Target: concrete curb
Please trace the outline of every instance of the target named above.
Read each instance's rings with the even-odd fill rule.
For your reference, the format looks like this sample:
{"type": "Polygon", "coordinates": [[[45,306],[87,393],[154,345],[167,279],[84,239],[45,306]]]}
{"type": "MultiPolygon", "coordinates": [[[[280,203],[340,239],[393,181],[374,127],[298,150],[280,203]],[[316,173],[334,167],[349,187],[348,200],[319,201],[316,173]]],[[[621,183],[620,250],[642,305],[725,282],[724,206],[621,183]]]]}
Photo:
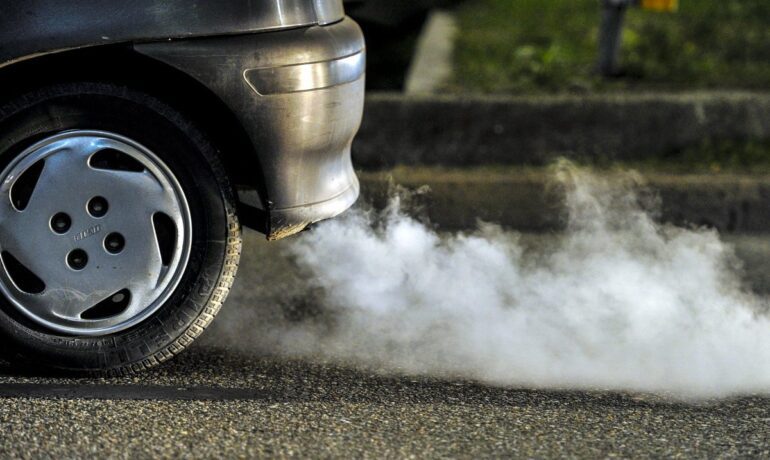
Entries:
{"type": "Polygon", "coordinates": [[[770,140],[770,93],[732,92],[703,92],[679,94],[613,94],[582,96],[502,97],[404,96],[400,94],[371,94],[367,96],[363,125],[353,145],[354,159],[357,166],[367,169],[416,164],[458,166],[490,164],[545,164],[557,157],[637,160],[649,155],[671,152],[699,144],[706,140],[770,140]]]}
{"type": "MultiPolygon", "coordinates": [[[[505,227],[523,231],[541,232],[563,228],[566,216],[563,191],[554,185],[550,175],[545,170],[516,173],[509,171],[494,173],[488,171],[456,170],[447,171],[436,168],[402,168],[392,172],[364,172],[360,174],[363,194],[362,201],[374,203],[375,207],[382,208],[387,197],[390,177],[397,184],[413,189],[427,185],[431,191],[414,199],[421,213],[440,229],[459,230],[475,228],[478,220],[501,224],[505,227]]],[[[657,194],[662,204],[660,220],[681,225],[709,226],[726,233],[770,232],[770,176],[712,175],[680,175],[652,173],[643,175],[646,193],[657,194]]]]}
{"type": "Polygon", "coordinates": [[[452,13],[434,8],[429,14],[419,40],[410,66],[407,73],[404,91],[408,94],[417,94],[434,93],[452,76],[452,57],[454,42],[454,37],[457,32],[457,25],[452,13]]]}

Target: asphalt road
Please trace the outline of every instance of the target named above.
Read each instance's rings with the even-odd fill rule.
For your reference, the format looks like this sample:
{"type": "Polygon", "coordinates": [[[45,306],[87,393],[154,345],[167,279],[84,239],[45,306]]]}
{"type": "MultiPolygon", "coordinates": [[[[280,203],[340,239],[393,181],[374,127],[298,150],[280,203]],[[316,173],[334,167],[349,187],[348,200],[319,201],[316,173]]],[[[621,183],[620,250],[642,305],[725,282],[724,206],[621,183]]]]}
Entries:
{"type": "MultiPolygon", "coordinates": [[[[159,369],[133,377],[95,380],[27,373],[0,363],[0,458],[149,457],[243,457],[268,456],[337,457],[473,457],[484,456],[547,457],[559,456],[580,457],[770,457],[770,398],[756,397],[686,404],[657,396],[606,392],[542,391],[486,387],[472,382],[385,374],[374,368],[368,369],[279,357],[259,335],[262,326],[293,307],[301,280],[292,274],[292,263],[280,254],[281,245],[268,246],[249,233],[238,286],[214,327],[192,349],[159,369]]],[[[770,274],[770,238],[741,238],[737,247],[747,260],[751,280],[761,289],[765,273],[770,274]]]]}

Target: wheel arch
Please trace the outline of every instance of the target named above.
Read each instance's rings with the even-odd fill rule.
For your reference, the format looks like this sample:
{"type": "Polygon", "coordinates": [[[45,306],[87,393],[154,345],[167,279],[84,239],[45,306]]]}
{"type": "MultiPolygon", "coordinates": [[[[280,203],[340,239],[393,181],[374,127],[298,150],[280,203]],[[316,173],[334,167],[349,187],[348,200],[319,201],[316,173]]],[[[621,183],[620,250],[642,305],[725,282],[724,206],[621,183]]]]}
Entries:
{"type": "Polygon", "coordinates": [[[267,199],[264,176],[260,170],[254,171],[255,162],[259,166],[258,154],[237,117],[215,93],[191,76],[172,66],[134,51],[130,45],[106,45],[45,55],[17,62],[0,68],[0,103],[25,92],[50,84],[84,81],[105,82],[125,85],[145,92],[161,100],[187,116],[209,137],[219,152],[229,178],[235,189],[251,189],[256,191],[263,207],[267,199]]]}

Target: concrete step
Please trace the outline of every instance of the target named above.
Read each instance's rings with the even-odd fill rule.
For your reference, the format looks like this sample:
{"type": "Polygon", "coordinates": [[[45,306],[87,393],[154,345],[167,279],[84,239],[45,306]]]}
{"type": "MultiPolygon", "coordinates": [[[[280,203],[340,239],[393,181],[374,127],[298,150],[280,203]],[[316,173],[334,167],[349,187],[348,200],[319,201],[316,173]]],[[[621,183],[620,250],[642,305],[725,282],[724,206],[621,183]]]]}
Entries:
{"type": "Polygon", "coordinates": [[[354,159],[358,167],[367,169],[408,165],[464,166],[498,164],[543,165],[559,157],[586,160],[639,160],[654,155],[659,156],[699,146],[705,141],[767,141],[770,137],[770,93],[716,91],[672,94],[665,93],[532,96],[463,96],[435,95],[416,97],[397,94],[367,94],[363,124],[353,146],[354,159]]]}
{"type": "MultiPolygon", "coordinates": [[[[453,169],[422,167],[403,168],[380,172],[360,172],[362,187],[362,200],[381,208],[387,200],[393,183],[412,189],[428,186],[429,191],[412,196],[412,205],[421,209],[420,214],[425,216],[440,229],[467,229],[475,227],[479,219],[522,231],[539,232],[563,228],[565,222],[564,189],[554,182],[553,177],[547,168],[497,168],[453,169]]],[[[642,196],[659,196],[661,203],[660,220],[681,225],[711,226],[725,233],[770,232],[770,175],[708,174],[674,174],[650,171],[639,174],[646,185],[641,189],[642,196]]]]}

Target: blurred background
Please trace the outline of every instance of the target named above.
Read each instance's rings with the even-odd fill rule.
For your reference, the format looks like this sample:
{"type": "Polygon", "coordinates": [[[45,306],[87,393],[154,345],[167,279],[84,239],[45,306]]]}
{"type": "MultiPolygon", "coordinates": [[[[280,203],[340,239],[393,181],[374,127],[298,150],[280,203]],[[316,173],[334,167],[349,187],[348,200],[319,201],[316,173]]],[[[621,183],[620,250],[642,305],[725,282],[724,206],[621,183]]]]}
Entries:
{"type": "MultiPolygon", "coordinates": [[[[470,196],[495,175],[506,181],[528,181],[526,168],[541,168],[560,158],[600,168],[619,166],[644,171],[653,183],[664,174],[676,174],[669,200],[663,187],[664,215],[676,222],[709,225],[724,231],[766,231],[770,226],[765,199],[770,193],[758,175],[770,173],[770,33],[770,2],[763,0],[347,0],[346,11],[363,26],[368,45],[367,100],[363,125],[352,150],[365,182],[383,171],[405,185],[431,180],[433,189],[443,189],[438,170],[460,168],[464,179],[476,174],[484,184],[475,184],[462,192],[470,196]],[[711,185],[717,175],[727,183],[722,190],[684,185],[687,179],[711,185]],[[730,174],[756,180],[756,187],[748,189],[725,177],[730,174]]],[[[466,206],[471,210],[456,226],[472,225],[476,215],[506,224],[508,212],[485,201],[466,206]]],[[[521,228],[540,220],[530,217],[523,222],[509,220],[512,227],[521,228]]],[[[443,199],[435,192],[431,206],[443,199]]],[[[530,202],[531,192],[520,200],[530,202]]],[[[447,192],[457,189],[453,181],[447,192]]]]}
{"type": "Polygon", "coordinates": [[[598,43],[604,6],[623,1],[577,0],[347,0],[346,9],[365,29],[369,50],[369,88],[373,90],[404,90],[410,64],[414,61],[419,38],[432,14],[438,10],[450,16],[457,30],[452,34],[451,75],[436,90],[451,93],[494,93],[518,94],[636,90],[666,90],[726,88],[763,89],[770,80],[770,2],[759,0],[726,1],[700,0],[629,2],[621,35],[620,66],[616,78],[603,78],[596,72],[598,43]]]}
{"type": "Polygon", "coordinates": [[[364,201],[382,205],[393,182],[414,189],[426,184],[431,191],[415,198],[421,213],[438,229],[459,230],[474,228],[480,218],[517,231],[542,233],[560,228],[564,221],[562,200],[548,189],[549,166],[561,157],[602,171],[635,170],[660,200],[659,220],[680,225],[712,228],[743,241],[738,248],[765,290],[770,272],[770,238],[765,237],[770,228],[770,49],[770,2],[764,0],[348,0],[345,9],[364,29],[368,45],[367,98],[363,124],[352,151],[363,185],[364,201]]]}

